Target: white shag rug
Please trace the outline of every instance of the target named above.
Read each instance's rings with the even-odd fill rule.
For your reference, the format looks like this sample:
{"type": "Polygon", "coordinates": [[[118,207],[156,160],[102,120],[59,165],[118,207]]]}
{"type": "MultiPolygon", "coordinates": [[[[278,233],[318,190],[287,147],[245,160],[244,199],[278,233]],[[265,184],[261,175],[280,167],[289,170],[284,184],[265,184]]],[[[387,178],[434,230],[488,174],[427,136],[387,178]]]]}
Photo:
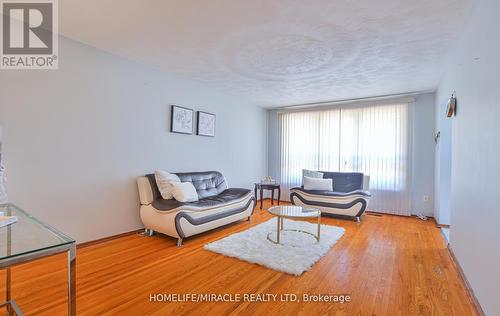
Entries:
{"type": "MultiPolygon", "coordinates": [[[[277,219],[274,218],[267,221],[242,232],[236,233],[224,238],[205,245],[204,249],[224,255],[264,266],[279,271],[299,276],[305,271],[309,270],[320,258],[325,255],[336,242],[343,236],[345,229],[340,227],[325,225],[321,225],[321,233],[319,244],[314,237],[310,235],[298,232],[282,231],[280,245],[272,243],[267,239],[267,235],[271,232],[270,238],[276,240],[277,219]]],[[[310,232],[316,234],[317,228],[317,224],[301,221],[288,220],[284,219],[284,229],[297,229],[310,232]]]]}

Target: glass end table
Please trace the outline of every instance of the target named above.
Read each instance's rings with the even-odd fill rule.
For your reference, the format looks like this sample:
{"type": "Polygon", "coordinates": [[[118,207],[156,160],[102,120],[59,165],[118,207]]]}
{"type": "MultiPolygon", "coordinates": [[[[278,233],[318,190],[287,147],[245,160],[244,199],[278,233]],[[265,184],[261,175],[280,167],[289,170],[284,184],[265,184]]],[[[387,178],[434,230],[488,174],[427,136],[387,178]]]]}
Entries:
{"type": "Polygon", "coordinates": [[[17,216],[17,222],[0,228],[0,269],[6,269],[6,300],[2,303],[0,299],[0,307],[6,307],[9,315],[24,315],[12,296],[11,289],[11,267],[45,257],[60,253],[67,252],[68,258],[67,262],[68,266],[68,315],[76,315],[76,241],[63,233],[37,219],[25,211],[13,204],[8,204],[0,204],[0,213],[6,216],[17,216]]]}
{"type": "Polygon", "coordinates": [[[271,239],[272,232],[267,235],[267,239],[272,242],[276,244],[280,244],[280,236],[282,231],[292,231],[307,234],[314,237],[318,243],[320,241],[321,221],[321,210],[314,208],[305,208],[300,206],[292,205],[284,205],[282,206],[275,206],[268,209],[269,213],[277,217],[277,221],[276,240],[271,239]],[[294,229],[283,229],[283,218],[296,219],[300,219],[317,218],[317,233],[316,235],[306,231],[294,229]]]}

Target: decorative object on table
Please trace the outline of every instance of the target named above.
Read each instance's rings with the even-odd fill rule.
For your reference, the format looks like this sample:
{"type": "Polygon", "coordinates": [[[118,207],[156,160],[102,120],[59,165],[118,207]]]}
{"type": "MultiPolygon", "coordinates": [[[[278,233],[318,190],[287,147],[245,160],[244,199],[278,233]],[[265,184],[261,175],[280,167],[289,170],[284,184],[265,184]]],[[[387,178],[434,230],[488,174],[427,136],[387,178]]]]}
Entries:
{"type": "Polygon", "coordinates": [[[456,113],[456,95],[454,91],[453,93],[449,100],[448,100],[446,113],[447,117],[451,117],[455,115],[456,113]]]}
{"type": "Polygon", "coordinates": [[[8,200],[6,191],[5,186],[5,169],[3,165],[2,154],[2,131],[0,127],[0,204],[7,203],[8,200]]]}
{"type": "Polygon", "coordinates": [[[369,176],[362,173],[350,172],[322,172],[325,179],[331,179],[333,183],[333,191],[329,186],[328,190],[308,190],[304,187],[295,187],[290,190],[290,200],[292,204],[300,206],[311,207],[321,207],[322,214],[336,217],[353,219],[359,223],[367,207],[371,194],[368,190],[369,188],[369,176]]]}
{"type": "Polygon", "coordinates": [[[4,212],[0,212],[0,228],[14,223],[17,222],[18,219],[17,216],[8,216],[4,215],[4,212]]]}
{"type": "Polygon", "coordinates": [[[171,132],[176,133],[189,134],[193,134],[193,111],[194,110],[174,105],[172,105],[171,112],[171,132]]]}
{"type": "Polygon", "coordinates": [[[273,182],[265,182],[255,183],[254,191],[256,202],[258,199],[257,193],[259,190],[260,194],[260,209],[264,208],[263,207],[263,191],[266,190],[270,190],[271,192],[271,204],[274,205],[274,191],[276,190],[278,191],[278,195],[277,202],[279,206],[281,195],[281,188],[280,184],[275,181],[273,182]]]}
{"type": "MultiPolygon", "coordinates": [[[[315,238],[307,234],[302,234],[291,231],[282,231],[280,245],[267,241],[267,235],[276,228],[276,220],[270,218],[270,220],[252,227],[246,230],[215,241],[204,246],[204,249],[227,256],[253,263],[278,271],[298,276],[304,272],[311,269],[316,262],[327,253],[343,235],[346,229],[339,227],[321,224],[321,237],[320,242],[316,242],[315,238]]],[[[285,219],[284,226],[291,230],[298,230],[310,232],[315,232],[317,229],[317,225],[303,221],[297,221],[285,219]]]]}
{"type": "Polygon", "coordinates": [[[215,130],[216,116],[215,114],[199,111],[197,113],[197,135],[214,137],[215,135],[215,130]]]}
{"type": "Polygon", "coordinates": [[[273,176],[265,176],[261,181],[261,183],[268,184],[273,184],[277,182],[271,177],[273,176]]]}

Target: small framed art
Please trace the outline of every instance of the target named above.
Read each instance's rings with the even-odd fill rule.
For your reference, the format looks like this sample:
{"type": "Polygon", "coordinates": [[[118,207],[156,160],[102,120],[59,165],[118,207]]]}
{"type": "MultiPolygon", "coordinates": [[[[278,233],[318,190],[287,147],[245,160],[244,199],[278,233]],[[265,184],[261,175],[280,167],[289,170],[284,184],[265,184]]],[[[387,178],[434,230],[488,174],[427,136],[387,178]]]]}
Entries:
{"type": "Polygon", "coordinates": [[[193,111],[194,110],[174,105],[172,105],[171,110],[171,132],[176,133],[189,134],[193,134],[193,111]]]}
{"type": "Polygon", "coordinates": [[[214,137],[215,135],[215,130],[216,116],[215,114],[199,111],[197,113],[197,135],[204,136],[214,137]]]}

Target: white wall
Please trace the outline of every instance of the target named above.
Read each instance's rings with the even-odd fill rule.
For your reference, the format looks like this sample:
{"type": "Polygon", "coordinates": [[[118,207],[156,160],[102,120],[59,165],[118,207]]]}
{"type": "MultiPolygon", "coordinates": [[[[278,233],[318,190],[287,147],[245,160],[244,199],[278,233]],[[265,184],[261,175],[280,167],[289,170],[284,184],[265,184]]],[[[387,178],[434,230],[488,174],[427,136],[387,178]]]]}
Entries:
{"type": "Polygon", "coordinates": [[[455,89],[457,96],[457,116],[453,118],[452,131],[451,220],[450,242],[453,250],[486,315],[500,315],[500,302],[498,298],[498,286],[500,282],[500,229],[499,184],[500,174],[500,88],[500,43],[499,39],[500,21],[497,16],[500,11],[500,0],[484,0],[479,2],[460,41],[454,49],[445,75],[440,84],[436,100],[440,105],[455,89]]]}
{"type": "Polygon", "coordinates": [[[441,89],[436,99],[435,109],[436,113],[436,132],[440,131],[440,137],[436,146],[435,159],[435,218],[438,223],[449,225],[450,223],[451,211],[451,192],[452,138],[452,126],[453,120],[447,117],[446,114],[447,104],[452,92],[447,93],[441,89]]]}
{"type": "Polygon", "coordinates": [[[4,167],[2,161],[2,130],[0,125],[0,204],[8,202],[8,198],[6,192],[5,185],[5,172],[4,167]]]}
{"type": "MultiPolygon", "coordinates": [[[[415,102],[412,106],[412,155],[413,159],[412,170],[412,178],[411,185],[412,189],[411,198],[412,213],[417,214],[423,214],[427,216],[433,216],[434,212],[434,149],[435,151],[434,136],[435,115],[434,111],[435,94],[433,93],[415,95],[415,102]],[[424,202],[424,195],[429,196],[429,202],[424,202]]],[[[268,173],[279,180],[280,174],[278,120],[277,110],[269,110],[268,113],[268,173]]]]}
{"type": "Polygon", "coordinates": [[[4,133],[4,155],[7,172],[7,189],[10,200],[82,242],[141,228],[138,210],[138,195],[135,182],[136,177],[160,168],[174,172],[185,171],[220,170],[225,174],[231,186],[252,188],[252,183],[266,174],[266,111],[237,99],[217,94],[196,83],[175,78],[158,71],[61,37],[60,42],[60,69],[53,71],[0,71],[0,120],[4,133]],[[216,138],[169,133],[170,104],[176,104],[217,114],[216,138]]]}
{"type": "Polygon", "coordinates": [[[427,94],[423,94],[415,96],[415,102],[412,107],[412,173],[411,196],[411,209],[413,214],[422,214],[428,216],[434,216],[434,207],[435,203],[434,194],[434,167],[435,145],[434,138],[435,116],[434,110],[435,96],[434,92],[427,94]],[[429,198],[428,202],[424,201],[424,196],[429,198]]]}

